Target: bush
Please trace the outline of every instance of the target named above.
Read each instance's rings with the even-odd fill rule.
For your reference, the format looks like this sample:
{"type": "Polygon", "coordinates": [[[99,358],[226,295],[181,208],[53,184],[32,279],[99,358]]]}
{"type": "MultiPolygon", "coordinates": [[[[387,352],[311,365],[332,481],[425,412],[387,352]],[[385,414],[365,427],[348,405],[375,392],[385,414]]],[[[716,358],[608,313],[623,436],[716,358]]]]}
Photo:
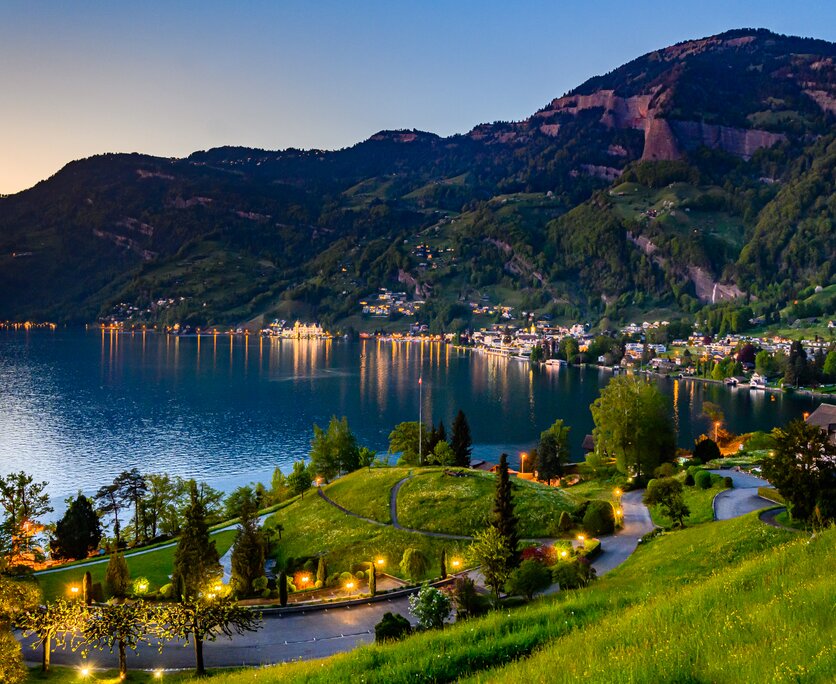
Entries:
{"type": "Polygon", "coordinates": [[[729,476],[723,477],[723,481],[725,488],[730,489],[734,487],[734,483],[732,478],[729,476]]]}
{"type": "Polygon", "coordinates": [[[359,570],[355,573],[355,577],[359,580],[361,580],[365,578],[365,574],[363,570],[359,570]]]}
{"type": "Polygon", "coordinates": [[[571,530],[574,526],[574,522],[570,514],[566,511],[562,511],[559,520],[558,527],[561,532],[567,532],[571,530]]]}
{"type": "Polygon", "coordinates": [[[698,488],[703,489],[711,489],[712,483],[711,474],[703,470],[701,470],[695,474],[695,483],[698,488]]]}
{"type": "Polygon", "coordinates": [[[409,596],[409,611],[416,619],[420,627],[427,629],[439,629],[443,628],[444,623],[450,616],[452,612],[452,603],[448,594],[425,583],[416,594],[409,596]]]}
{"type": "Polygon", "coordinates": [[[583,519],[583,526],[588,534],[596,536],[613,533],[615,526],[615,518],[613,508],[609,502],[596,500],[591,502],[588,507],[583,519]]]}
{"type": "Polygon", "coordinates": [[[685,477],[684,484],[687,486],[693,486],[695,485],[695,481],[693,476],[691,472],[687,472],[685,477]]]}
{"type": "Polygon", "coordinates": [[[350,581],[354,579],[354,577],[351,573],[346,571],[339,574],[339,582],[344,583],[350,581]]]}
{"type": "Polygon", "coordinates": [[[474,580],[469,577],[465,576],[456,578],[453,588],[453,598],[456,608],[457,620],[478,616],[484,614],[488,609],[487,601],[484,597],[480,596],[476,590],[474,580]]]}
{"type": "Polygon", "coordinates": [[[677,468],[671,463],[667,462],[662,464],[654,470],[654,477],[659,478],[671,477],[675,475],[677,468]]]}
{"type": "Polygon", "coordinates": [[[575,589],[586,586],[595,578],[595,570],[589,561],[583,558],[575,558],[570,560],[560,561],[551,568],[552,580],[560,585],[561,590],[575,589]]]}
{"type": "Polygon", "coordinates": [[[264,591],[268,586],[269,580],[264,576],[255,578],[252,582],[252,588],[255,593],[259,593],[264,591]]]}
{"type": "Polygon", "coordinates": [[[260,592],[260,596],[264,599],[270,599],[272,595],[272,593],[270,589],[266,588],[260,592]]]}
{"type": "Polygon", "coordinates": [[[786,501],[782,495],[778,491],[778,490],[771,487],[758,487],[758,496],[767,500],[780,504],[786,504],[786,501]]]}
{"type": "Polygon", "coordinates": [[[584,518],[587,510],[591,502],[587,499],[582,502],[572,513],[572,517],[574,521],[578,524],[582,524],[584,518]]]}
{"type": "Polygon", "coordinates": [[[160,587],[159,592],[160,597],[167,600],[170,600],[174,598],[174,586],[171,582],[160,587]]]}
{"type": "Polygon", "coordinates": [[[507,589],[509,593],[524,596],[527,600],[531,600],[535,594],[544,590],[550,586],[552,582],[551,571],[541,563],[533,559],[523,560],[522,564],[512,572],[507,583],[507,589]]]}
{"type": "Polygon", "coordinates": [[[314,585],[315,589],[322,589],[322,588],[324,585],[322,580],[316,580],[315,584],[314,585]]]}
{"type": "Polygon", "coordinates": [[[375,641],[378,642],[398,640],[408,635],[412,630],[411,625],[405,617],[399,614],[386,612],[380,622],[375,625],[375,641]]]}
{"type": "Polygon", "coordinates": [[[400,565],[400,569],[405,576],[414,581],[420,579],[426,572],[429,566],[427,557],[418,549],[410,547],[404,551],[400,565]]]}
{"type": "Polygon", "coordinates": [[[330,588],[338,585],[340,581],[340,573],[333,573],[326,578],[325,586],[330,588]]]}

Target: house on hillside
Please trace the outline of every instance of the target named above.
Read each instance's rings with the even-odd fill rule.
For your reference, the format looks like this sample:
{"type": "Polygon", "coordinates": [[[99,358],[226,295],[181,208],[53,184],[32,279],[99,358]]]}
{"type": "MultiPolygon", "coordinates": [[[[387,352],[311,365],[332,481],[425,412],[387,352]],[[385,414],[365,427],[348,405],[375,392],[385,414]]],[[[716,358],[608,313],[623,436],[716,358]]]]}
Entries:
{"type": "Polygon", "coordinates": [[[817,426],[822,430],[827,433],[828,439],[831,443],[836,444],[836,405],[826,404],[822,404],[806,418],[806,423],[817,426]]]}

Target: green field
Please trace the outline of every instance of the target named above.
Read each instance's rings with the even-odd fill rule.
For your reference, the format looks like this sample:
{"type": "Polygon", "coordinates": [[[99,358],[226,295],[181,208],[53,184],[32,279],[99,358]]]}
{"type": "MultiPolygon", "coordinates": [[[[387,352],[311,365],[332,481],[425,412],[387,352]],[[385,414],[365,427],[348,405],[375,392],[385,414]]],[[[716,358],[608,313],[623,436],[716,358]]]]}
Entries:
{"type": "Polygon", "coordinates": [[[439,561],[442,548],[447,548],[448,558],[459,557],[465,559],[468,542],[457,542],[430,538],[419,534],[401,531],[389,526],[373,524],[345,514],[311,491],[304,498],[274,514],[265,525],[283,524],[282,538],[273,554],[281,567],[287,559],[326,555],[329,573],[351,570],[352,566],[380,558],[386,560],[385,571],[398,576],[402,575],[398,565],[405,549],[411,547],[422,550],[430,561],[430,566],[425,574],[425,579],[439,575],[439,561]]]}
{"type": "Polygon", "coordinates": [[[390,468],[374,468],[370,470],[360,470],[342,477],[324,488],[325,493],[333,500],[347,509],[362,516],[387,523],[391,522],[389,506],[391,489],[399,481],[413,472],[419,472],[420,469],[394,467],[390,468]]]}
{"type": "MultiPolygon", "coordinates": [[[[170,582],[169,576],[173,569],[173,560],[176,544],[156,549],[147,553],[130,554],[126,556],[131,578],[144,577],[149,580],[151,591],[155,591],[165,584],[170,582]]],[[[103,584],[107,563],[73,565],[66,570],[35,576],[46,600],[62,596],[66,596],[71,585],[80,585],[87,570],[91,572],[93,583],[99,582],[103,584]]],[[[231,546],[237,533],[234,529],[212,534],[219,554],[223,555],[231,546]]]]}
{"type": "MultiPolygon", "coordinates": [[[[398,517],[401,524],[406,527],[437,532],[472,535],[484,527],[490,515],[496,483],[496,475],[466,470],[464,476],[446,475],[442,470],[437,470],[416,475],[402,486],[398,499],[398,517]]],[[[562,511],[571,511],[575,502],[561,490],[536,483],[512,479],[514,501],[516,513],[519,520],[519,530],[522,537],[549,537],[553,526],[562,511]]]]}

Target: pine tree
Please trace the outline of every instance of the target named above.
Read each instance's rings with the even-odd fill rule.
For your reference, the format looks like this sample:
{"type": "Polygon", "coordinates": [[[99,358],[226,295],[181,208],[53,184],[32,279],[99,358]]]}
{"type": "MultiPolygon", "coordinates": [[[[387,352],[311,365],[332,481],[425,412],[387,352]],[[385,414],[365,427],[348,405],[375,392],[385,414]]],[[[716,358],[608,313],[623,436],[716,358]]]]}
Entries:
{"type": "Polygon", "coordinates": [[[453,422],[451,441],[451,446],[456,458],[455,465],[461,467],[470,467],[470,462],[472,439],[469,426],[465,415],[463,411],[459,410],[453,422]]]}
{"type": "Polygon", "coordinates": [[[325,581],[327,576],[327,569],[325,556],[320,556],[318,560],[317,570],[316,575],[316,581],[323,583],[319,586],[324,586],[325,581]]]}
{"type": "Polygon", "coordinates": [[[185,514],[185,521],[175,553],[174,562],[173,583],[181,599],[194,598],[211,583],[218,580],[221,575],[219,556],[214,540],[210,538],[205,509],[199,497],[196,484],[192,481],[189,486],[190,504],[185,514]]]}
{"type": "Polygon", "coordinates": [[[236,590],[244,594],[249,594],[252,590],[254,580],[264,576],[265,549],[266,545],[263,534],[258,523],[256,506],[254,500],[245,500],[240,509],[240,522],[235,541],[231,559],[232,583],[236,590]]]}
{"type": "Polygon", "coordinates": [[[70,503],[64,515],[56,524],[55,533],[50,544],[53,556],[57,558],[68,559],[84,559],[90,551],[97,548],[102,538],[102,531],[99,518],[94,509],[91,500],[79,493],[77,497],[70,503]]]}
{"type": "Polygon", "coordinates": [[[505,541],[506,546],[511,558],[512,567],[516,567],[519,563],[519,540],[517,528],[518,520],[514,513],[511,484],[508,469],[507,454],[503,453],[500,457],[499,466],[491,524],[500,534],[505,541]]]}
{"type": "Polygon", "coordinates": [[[446,580],[447,576],[447,568],[446,549],[442,548],[440,560],[440,564],[441,578],[446,580]]]}

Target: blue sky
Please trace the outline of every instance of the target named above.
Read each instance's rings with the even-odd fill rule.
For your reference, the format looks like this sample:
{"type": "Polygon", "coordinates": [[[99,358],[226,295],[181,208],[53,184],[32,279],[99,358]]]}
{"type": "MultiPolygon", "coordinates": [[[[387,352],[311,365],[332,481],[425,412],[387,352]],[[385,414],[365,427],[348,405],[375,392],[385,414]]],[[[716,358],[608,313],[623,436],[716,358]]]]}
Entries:
{"type": "Polygon", "coordinates": [[[778,32],[836,40],[836,2],[758,2],[646,2],[639,0],[612,2],[364,2],[216,2],[156,2],[41,2],[2,0],[0,14],[0,194],[19,191],[52,174],[70,160],[108,151],[137,151],[179,157],[192,151],[230,143],[268,148],[299,147],[337,148],[350,145],[383,128],[418,128],[444,134],[467,131],[479,122],[522,118],[589,77],[610,70],[639,55],[679,41],[741,27],[765,27],[778,32]]]}

